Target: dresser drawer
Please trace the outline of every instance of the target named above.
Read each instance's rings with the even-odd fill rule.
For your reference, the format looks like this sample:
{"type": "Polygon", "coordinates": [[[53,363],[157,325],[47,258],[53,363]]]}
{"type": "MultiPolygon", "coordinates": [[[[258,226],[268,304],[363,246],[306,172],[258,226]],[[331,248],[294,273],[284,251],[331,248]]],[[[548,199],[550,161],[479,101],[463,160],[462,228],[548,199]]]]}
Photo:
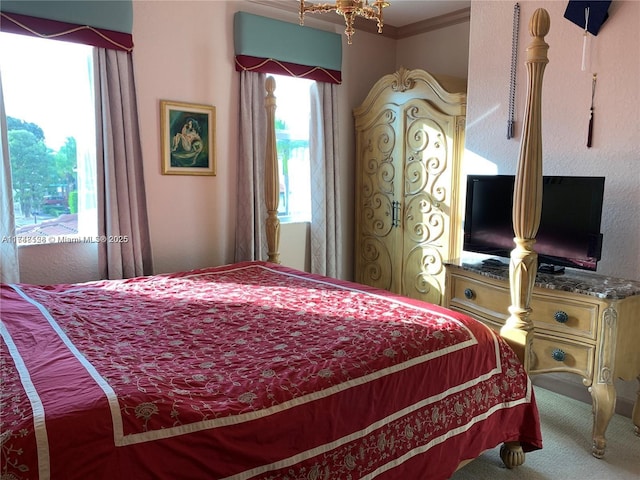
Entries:
{"type": "Polygon", "coordinates": [[[563,335],[572,335],[595,340],[599,313],[599,307],[597,303],[590,303],[583,300],[578,301],[565,297],[550,297],[541,293],[535,288],[530,305],[532,309],[531,317],[537,330],[558,332],[563,335]]]}
{"type": "Polygon", "coordinates": [[[449,275],[449,283],[446,287],[450,296],[449,307],[461,310],[477,319],[490,322],[494,328],[502,326],[509,316],[508,307],[511,303],[509,289],[501,286],[499,282],[492,282],[485,277],[476,278],[468,276],[449,275]]]}
{"type": "Polygon", "coordinates": [[[593,368],[595,357],[595,346],[591,345],[583,344],[550,336],[543,335],[535,333],[533,343],[533,352],[534,356],[530,368],[530,374],[559,371],[574,373],[582,376],[585,378],[592,378],[593,368]]]}
{"type": "MultiPolygon", "coordinates": [[[[573,300],[568,292],[554,292],[554,297],[544,294],[542,290],[535,288],[529,305],[532,309],[531,316],[535,329],[544,333],[557,333],[591,340],[595,340],[599,311],[599,307],[597,303],[573,300]]],[[[509,316],[508,309],[511,303],[511,299],[507,283],[466,272],[462,275],[452,274],[448,277],[449,283],[447,287],[450,297],[448,306],[455,309],[461,310],[477,319],[490,323],[493,328],[502,326],[509,316]]]]}

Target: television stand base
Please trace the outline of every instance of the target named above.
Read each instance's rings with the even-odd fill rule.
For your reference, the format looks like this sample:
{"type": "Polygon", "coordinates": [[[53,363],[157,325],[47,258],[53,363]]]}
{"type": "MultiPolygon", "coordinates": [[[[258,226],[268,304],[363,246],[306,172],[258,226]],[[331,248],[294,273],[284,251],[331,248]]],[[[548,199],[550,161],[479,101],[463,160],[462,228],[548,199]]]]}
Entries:
{"type": "Polygon", "coordinates": [[[489,258],[482,260],[483,265],[494,266],[508,266],[508,262],[504,261],[499,258],[498,258],[492,257],[494,258],[489,258]]]}
{"type": "Polygon", "coordinates": [[[553,274],[561,274],[565,272],[565,268],[566,267],[549,264],[540,264],[538,268],[538,272],[542,273],[553,274]]]}

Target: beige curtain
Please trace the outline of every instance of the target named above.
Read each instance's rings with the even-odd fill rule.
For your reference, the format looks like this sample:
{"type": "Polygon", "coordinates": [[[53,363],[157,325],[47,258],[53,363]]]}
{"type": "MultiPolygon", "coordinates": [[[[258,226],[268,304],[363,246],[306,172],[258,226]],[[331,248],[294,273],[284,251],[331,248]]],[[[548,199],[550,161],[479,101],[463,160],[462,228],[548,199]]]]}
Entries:
{"type": "Polygon", "coordinates": [[[264,197],[264,171],[266,132],[265,88],[266,74],[243,71],[240,74],[240,99],[239,156],[237,170],[237,191],[235,257],[235,261],[266,260],[268,250],[266,242],[265,222],[267,215],[264,197]]]}
{"type": "Polygon", "coordinates": [[[20,278],[17,245],[18,244],[10,240],[15,238],[15,219],[14,215],[11,172],[11,168],[8,147],[8,140],[6,116],[3,97],[1,75],[0,78],[0,155],[2,158],[2,170],[0,170],[0,238],[0,272],[0,281],[4,283],[18,283],[20,278]]]}
{"type": "Polygon", "coordinates": [[[339,208],[340,204],[338,180],[338,119],[337,85],[317,81],[311,88],[311,106],[310,145],[312,218],[310,229],[311,272],[341,279],[342,251],[341,232],[339,228],[339,208]]]}
{"type": "Polygon", "coordinates": [[[107,239],[99,244],[99,262],[101,277],[110,279],[125,278],[152,274],[151,252],[142,159],[132,58],[131,53],[104,49],[95,49],[94,64],[97,96],[96,103],[97,138],[98,216],[98,234],[107,239]],[[127,241],[107,241],[112,237],[127,241]]]}

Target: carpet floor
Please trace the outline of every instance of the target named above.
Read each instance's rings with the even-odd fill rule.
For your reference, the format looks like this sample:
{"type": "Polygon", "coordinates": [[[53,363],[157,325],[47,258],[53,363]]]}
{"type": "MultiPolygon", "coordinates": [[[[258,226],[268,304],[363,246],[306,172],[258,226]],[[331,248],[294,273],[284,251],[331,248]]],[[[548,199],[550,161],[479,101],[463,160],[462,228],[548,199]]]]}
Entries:
{"type": "Polygon", "coordinates": [[[506,469],[499,456],[499,446],[487,452],[460,470],[453,476],[451,480],[559,480],[640,480],[640,437],[635,436],[631,419],[615,414],[606,431],[607,449],[603,459],[597,459],[591,455],[591,441],[592,419],[591,405],[550,391],[539,387],[534,387],[541,418],[541,429],[543,437],[543,449],[527,453],[525,464],[512,470],[506,469]]]}

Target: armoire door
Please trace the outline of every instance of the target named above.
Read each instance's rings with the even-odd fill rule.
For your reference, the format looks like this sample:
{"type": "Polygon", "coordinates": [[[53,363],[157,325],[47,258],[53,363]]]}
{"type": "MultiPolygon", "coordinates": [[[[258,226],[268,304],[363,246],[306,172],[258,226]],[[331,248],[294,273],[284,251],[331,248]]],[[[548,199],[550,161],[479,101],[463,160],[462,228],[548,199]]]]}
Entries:
{"type": "Polygon", "coordinates": [[[389,104],[375,114],[358,133],[358,152],[356,182],[356,249],[356,278],[357,282],[400,293],[400,272],[398,267],[401,259],[402,241],[402,231],[397,226],[400,221],[403,182],[402,159],[403,136],[399,133],[397,105],[389,104]]]}
{"type": "Polygon", "coordinates": [[[399,227],[403,230],[401,290],[403,295],[441,305],[443,299],[445,271],[444,265],[450,254],[451,211],[453,190],[452,174],[455,169],[452,158],[455,123],[451,116],[443,114],[423,99],[413,99],[401,106],[404,162],[403,195],[403,213],[399,227]]]}

